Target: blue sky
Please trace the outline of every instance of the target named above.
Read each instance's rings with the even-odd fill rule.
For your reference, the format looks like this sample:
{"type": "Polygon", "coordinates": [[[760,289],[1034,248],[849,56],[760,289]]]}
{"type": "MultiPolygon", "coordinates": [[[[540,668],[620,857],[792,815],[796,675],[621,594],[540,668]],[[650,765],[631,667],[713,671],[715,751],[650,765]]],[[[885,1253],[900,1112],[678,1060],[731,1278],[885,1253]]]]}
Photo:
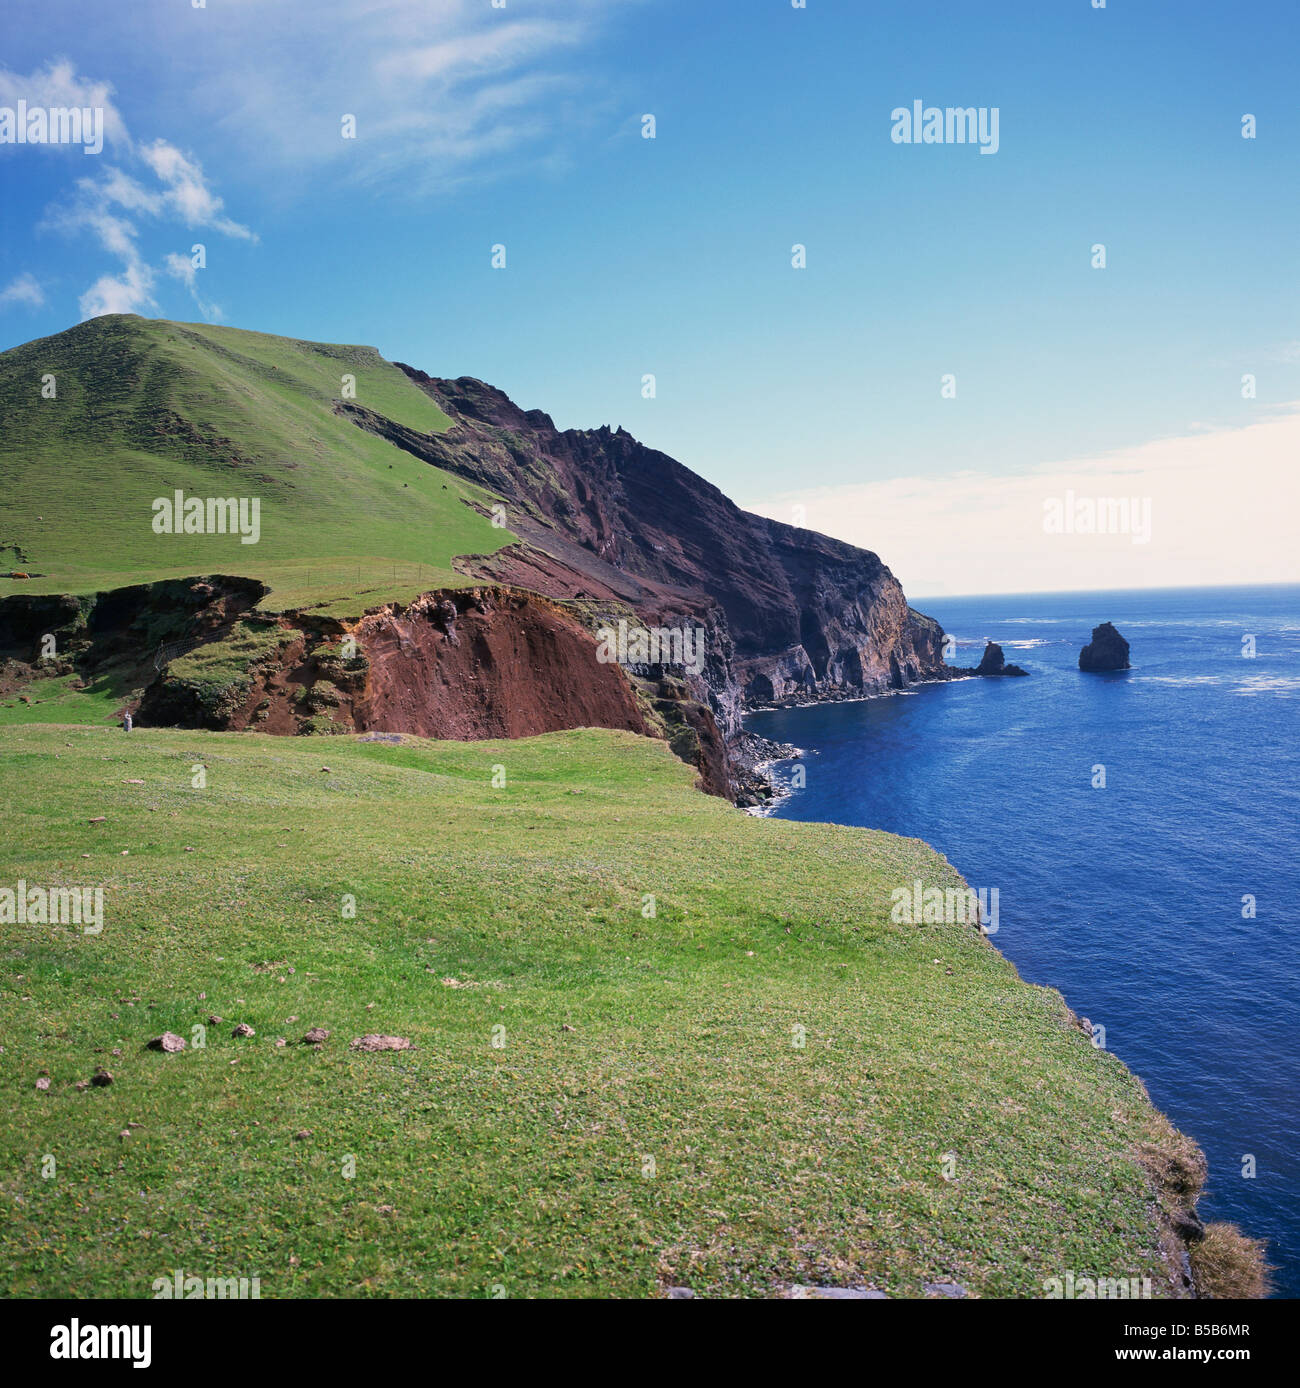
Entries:
{"type": "MultiPolygon", "coordinates": [[[[1300,278],[1297,274],[1300,6],[1285,0],[1241,6],[1192,0],[998,0],[889,5],[869,0],[666,0],[266,0],[136,0],[127,15],[84,1],[6,0],[0,102],[98,88],[111,116],[105,151],[0,144],[0,347],[52,332],[108,307],[326,340],[366,342],[437,375],[476,374],[567,426],[621,425],[702,472],[743,503],[778,514],[807,494],[808,523],[879,549],[914,589],[961,591],[960,568],[926,549],[927,523],[953,477],[983,478],[942,532],[949,546],[1019,481],[1110,458],[1108,488],[1168,440],[1221,438],[1226,459],[1295,411],[1300,395],[1300,278]],[[894,144],[890,113],[914,102],[999,109],[1000,146],[894,144]],[[207,267],[187,277],[184,265],[196,241],[206,245],[207,267]],[[793,244],[807,246],[807,269],[791,268],[793,244]],[[1107,268],[1092,268],[1091,246],[1106,244],[1107,268]],[[643,114],[656,116],[656,139],[641,138],[643,114]],[[507,269],[490,267],[496,243],[506,245],[507,269]],[[941,398],[944,374],[956,376],[956,399],[941,398]],[[357,139],[339,133],[347,113],[357,116],[357,139]],[[1244,114],[1256,116],[1257,138],[1242,139],[1244,114]],[[879,528],[903,535],[894,555],[879,528]]],[[[969,589],[1189,581],[1205,557],[1183,542],[1181,556],[1117,546],[1109,567],[1082,550],[1059,574],[1001,571],[969,589]]],[[[1289,551],[1278,534],[1242,557],[1241,580],[1285,578],[1289,551]]],[[[1270,461],[1250,504],[1285,482],[1270,461]]],[[[1225,479],[1206,480],[1203,519],[1225,479]]]]}

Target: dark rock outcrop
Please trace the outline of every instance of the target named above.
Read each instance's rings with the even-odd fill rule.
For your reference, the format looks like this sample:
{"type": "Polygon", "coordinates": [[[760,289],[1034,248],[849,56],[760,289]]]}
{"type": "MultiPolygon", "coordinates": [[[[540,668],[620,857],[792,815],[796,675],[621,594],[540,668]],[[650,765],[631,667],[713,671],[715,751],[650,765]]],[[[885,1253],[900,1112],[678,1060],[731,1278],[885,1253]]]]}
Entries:
{"type": "Polygon", "coordinates": [[[221,637],[242,613],[249,611],[268,591],[262,583],[241,576],[207,576],[133,585],[80,596],[16,594],[0,599],[0,696],[40,675],[77,673],[85,680],[108,679],[124,689],[141,686],[154,676],[161,654],[221,637]],[[52,637],[54,657],[43,659],[43,645],[52,637]]]}
{"type": "Polygon", "coordinates": [[[1104,672],[1129,669],[1130,644],[1109,621],[1093,628],[1091,641],[1081,649],[1078,666],[1081,671],[1104,672]]]}
{"type": "Polygon", "coordinates": [[[979,665],[974,672],[979,677],[998,677],[1027,676],[1028,672],[1019,666],[1007,663],[1001,646],[992,642],[988,642],[979,665]]]}

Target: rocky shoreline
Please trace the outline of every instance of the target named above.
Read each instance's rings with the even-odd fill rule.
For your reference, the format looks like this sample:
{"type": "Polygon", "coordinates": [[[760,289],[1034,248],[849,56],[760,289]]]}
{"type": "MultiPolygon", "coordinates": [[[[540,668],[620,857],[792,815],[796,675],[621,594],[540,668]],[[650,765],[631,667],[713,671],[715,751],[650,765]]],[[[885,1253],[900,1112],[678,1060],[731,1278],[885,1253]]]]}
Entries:
{"type": "Polygon", "coordinates": [[[766,813],[790,793],[776,784],[768,773],[770,767],[779,762],[793,760],[805,754],[792,744],[773,741],[744,728],[729,743],[735,806],[749,813],[766,813]]]}

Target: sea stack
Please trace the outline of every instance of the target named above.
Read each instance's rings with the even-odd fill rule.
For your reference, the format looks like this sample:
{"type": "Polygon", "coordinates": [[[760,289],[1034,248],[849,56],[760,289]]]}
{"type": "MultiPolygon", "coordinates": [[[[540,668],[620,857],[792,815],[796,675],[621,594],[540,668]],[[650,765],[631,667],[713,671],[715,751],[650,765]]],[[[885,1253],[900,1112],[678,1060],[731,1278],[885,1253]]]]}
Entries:
{"type": "Polygon", "coordinates": [[[1129,643],[1109,621],[1093,628],[1091,642],[1083,647],[1079,656],[1078,666],[1081,671],[1100,672],[1130,669],[1129,654],[1129,643]]]}
{"type": "Polygon", "coordinates": [[[974,674],[982,677],[1025,676],[1029,673],[1019,666],[1006,663],[1004,653],[1000,645],[988,641],[979,665],[974,674]]]}

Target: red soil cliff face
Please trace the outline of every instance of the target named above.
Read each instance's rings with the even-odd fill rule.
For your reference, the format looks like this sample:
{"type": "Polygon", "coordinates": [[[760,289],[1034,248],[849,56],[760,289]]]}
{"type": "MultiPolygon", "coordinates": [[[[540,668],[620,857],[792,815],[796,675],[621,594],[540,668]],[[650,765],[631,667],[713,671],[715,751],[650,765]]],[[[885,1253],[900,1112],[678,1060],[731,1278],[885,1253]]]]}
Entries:
{"type": "MultiPolygon", "coordinates": [[[[552,599],[508,587],[496,585],[424,593],[413,602],[376,608],[354,623],[302,611],[249,620],[271,636],[248,660],[240,677],[212,680],[199,659],[197,669],[164,665],[134,709],[139,726],[181,726],[288,735],[370,732],[402,733],[442,740],[520,738],[578,727],[620,729],[665,740],[680,758],[698,768],[700,789],[731,799],[734,794],[725,745],[709,708],[697,702],[681,680],[631,678],[620,664],[601,662],[591,624],[552,599]]],[[[228,632],[215,630],[200,646],[215,654],[228,632]]]]}
{"type": "Polygon", "coordinates": [[[359,731],[378,729],[443,739],[517,738],[581,726],[623,729],[643,734],[647,731],[630,686],[619,666],[597,662],[593,638],[562,611],[528,594],[490,593],[431,594],[402,609],[387,609],[364,618],[353,632],[370,665],[363,692],[351,700],[351,723],[359,731]]]}

